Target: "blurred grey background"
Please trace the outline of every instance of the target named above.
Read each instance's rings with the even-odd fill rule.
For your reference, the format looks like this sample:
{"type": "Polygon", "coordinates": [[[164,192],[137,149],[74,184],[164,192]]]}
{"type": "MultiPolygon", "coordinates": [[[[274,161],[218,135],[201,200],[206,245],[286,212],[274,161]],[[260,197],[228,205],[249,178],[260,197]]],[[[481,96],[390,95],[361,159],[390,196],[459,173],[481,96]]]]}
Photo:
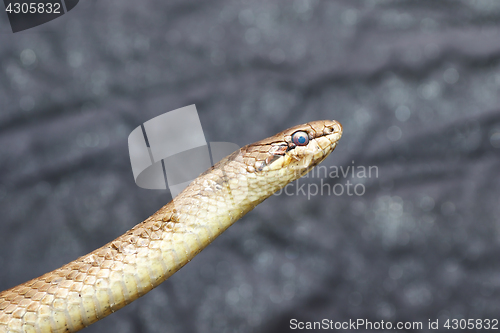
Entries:
{"type": "Polygon", "coordinates": [[[196,103],[207,141],[229,141],[243,146],[297,124],[319,119],[336,119],[344,125],[344,135],[335,152],[322,164],[328,167],[377,166],[379,177],[309,177],[298,184],[363,184],[364,195],[281,195],[271,197],[238,222],[173,277],[139,300],[83,331],[94,332],[290,332],[290,319],[302,321],[365,319],[372,321],[421,321],[424,325],[439,318],[441,330],[446,319],[500,319],[500,0],[436,0],[406,1],[228,0],[106,1],[82,0],[70,13],[36,28],[12,35],[5,13],[0,16],[0,291],[56,268],[108,242],[155,212],[170,200],[168,192],[144,190],[134,185],[126,139],[135,127],[159,114],[196,103]]]}

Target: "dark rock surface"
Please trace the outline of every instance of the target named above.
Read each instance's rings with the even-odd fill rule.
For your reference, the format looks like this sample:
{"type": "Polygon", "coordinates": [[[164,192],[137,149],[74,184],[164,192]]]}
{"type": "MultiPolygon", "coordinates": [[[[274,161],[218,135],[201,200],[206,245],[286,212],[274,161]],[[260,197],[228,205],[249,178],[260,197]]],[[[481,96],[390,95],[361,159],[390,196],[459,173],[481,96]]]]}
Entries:
{"type": "Polygon", "coordinates": [[[422,322],[425,329],[399,331],[425,332],[429,321],[439,319],[441,330],[446,319],[500,319],[500,2],[495,0],[320,1],[316,0],[243,1],[96,1],[86,0],[58,20],[12,35],[5,14],[0,16],[0,291],[56,268],[108,242],[152,214],[170,199],[167,193],[140,189],[133,183],[126,138],[135,127],[159,114],[196,103],[207,141],[230,141],[243,146],[299,123],[320,119],[337,119],[344,125],[344,135],[336,151],[323,164],[330,172],[339,167],[374,167],[371,177],[316,174],[289,188],[295,194],[274,196],[256,208],[163,285],[132,304],[85,330],[89,332],[289,332],[290,320],[343,322],[353,320],[422,322]],[[313,195],[315,187],[325,184],[345,193],[313,195]],[[356,184],[363,195],[347,195],[347,181],[356,184]]]}

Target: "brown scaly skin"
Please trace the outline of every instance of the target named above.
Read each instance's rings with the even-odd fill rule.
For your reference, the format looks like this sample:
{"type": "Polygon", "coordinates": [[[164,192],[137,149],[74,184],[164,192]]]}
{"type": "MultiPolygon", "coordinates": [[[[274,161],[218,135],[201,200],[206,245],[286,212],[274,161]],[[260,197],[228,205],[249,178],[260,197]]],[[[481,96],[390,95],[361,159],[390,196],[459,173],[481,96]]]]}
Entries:
{"type": "Polygon", "coordinates": [[[150,217],[110,243],[60,268],[27,282],[0,293],[0,332],[75,332],[116,311],[156,287],[187,263],[232,224],[276,191],[304,175],[333,151],[342,134],[342,127],[339,122],[324,120],[292,127],[271,137],[246,146],[227,157],[201,175],[173,200],[150,217]],[[292,143],[292,135],[298,131],[306,132],[310,142],[303,147],[292,143]]]}

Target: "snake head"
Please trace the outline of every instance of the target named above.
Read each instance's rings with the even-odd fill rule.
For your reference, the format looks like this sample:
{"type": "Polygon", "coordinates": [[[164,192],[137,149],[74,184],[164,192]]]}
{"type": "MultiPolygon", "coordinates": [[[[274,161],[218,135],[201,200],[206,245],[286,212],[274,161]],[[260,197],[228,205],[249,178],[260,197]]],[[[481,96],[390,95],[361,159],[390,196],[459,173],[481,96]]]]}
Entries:
{"type": "Polygon", "coordinates": [[[308,172],[316,165],[323,161],[335,148],[342,135],[342,126],[339,122],[332,120],[321,120],[295,126],[279,133],[271,137],[242,148],[245,162],[249,167],[249,171],[253,171],[257,173],[273,172],[278,172],[283,175],[293,173],[295,174],[295,179],[299,178],[308,172]]]}

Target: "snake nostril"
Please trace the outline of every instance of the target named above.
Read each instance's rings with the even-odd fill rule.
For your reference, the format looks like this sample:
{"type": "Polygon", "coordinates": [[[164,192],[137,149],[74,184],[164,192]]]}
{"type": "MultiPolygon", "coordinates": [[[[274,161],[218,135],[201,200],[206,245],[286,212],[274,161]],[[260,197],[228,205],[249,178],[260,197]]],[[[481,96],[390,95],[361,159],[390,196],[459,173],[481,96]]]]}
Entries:
{"type": "Polygon", "coordinates": [[[338,122],[336,121],[334,125],[332,126],[334,126],[334,130],[339,133],[342,134],[343,130],[343,129],[342,125],[338,122]]]}
{"type": "Polygon", "coordinates": [[[324,134],[331,134],[333,131],[334,130],[330,127],[325,127],[324,132],[324,134]]]}

